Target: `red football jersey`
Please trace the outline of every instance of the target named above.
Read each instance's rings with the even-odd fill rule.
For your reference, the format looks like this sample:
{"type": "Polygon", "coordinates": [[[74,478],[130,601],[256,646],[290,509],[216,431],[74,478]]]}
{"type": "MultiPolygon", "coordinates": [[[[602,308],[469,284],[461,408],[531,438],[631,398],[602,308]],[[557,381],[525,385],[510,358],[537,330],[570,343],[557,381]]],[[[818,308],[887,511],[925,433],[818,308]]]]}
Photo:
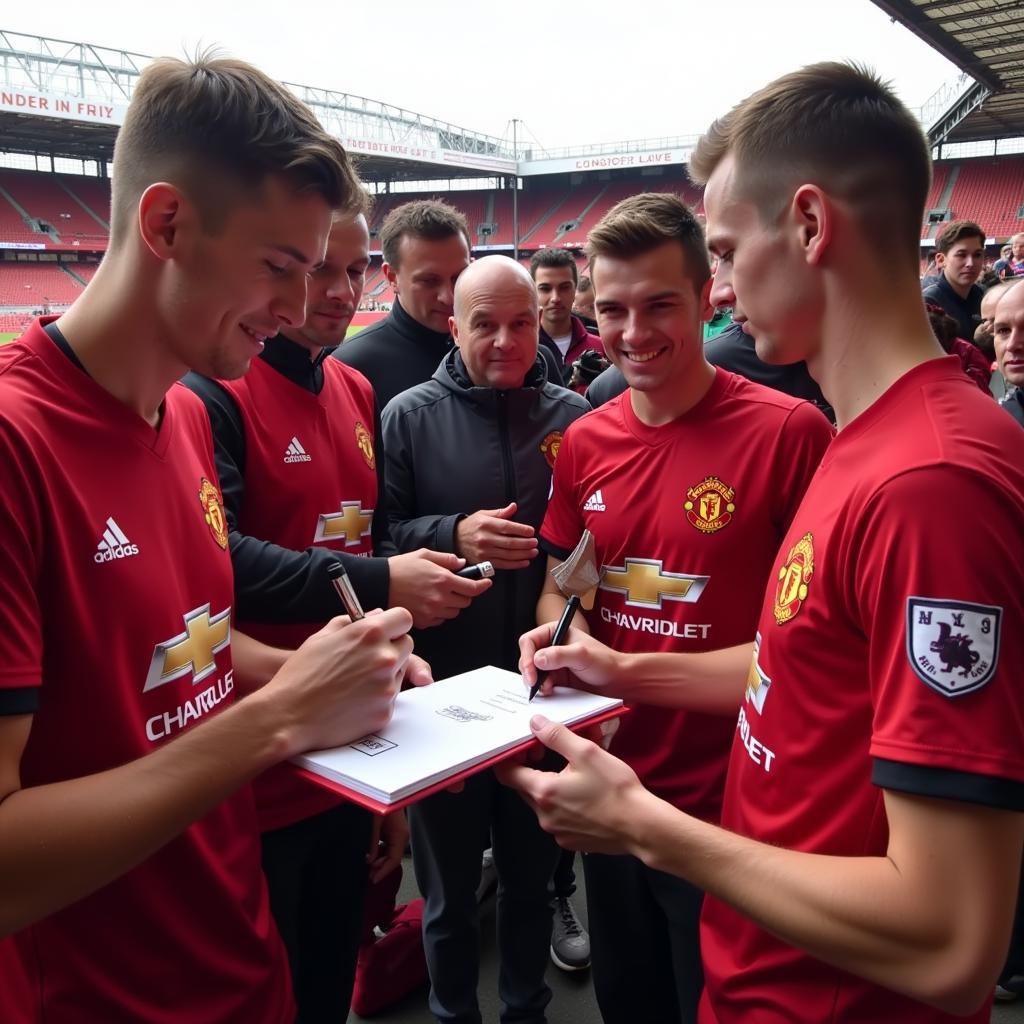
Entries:
{"type": "MultiPolygon", "coordinates": [[[[711,389],[694,408],[670,424],[650,428],[635,416],[628,391],[568,428],[555,465],[552,496],[541,532],[545,549],[562,558],[575,546],[584,528],[592,530],[603,578],[587,621],[594,636],[618,651],[707,651],[749,641],[754,633],[764,587],[775,552],[833,431],[815,407],[717,368],[711,389]]],[[[610,749],[634,768],[647,788],[675,805],[706,820],[718,821],[733,718],[639,705],[623,720],[610,749]]]]}
{"type": "MultiPolygon", "coordinates": [[[[323,360],[324,381],[319,395],[297,385],[261,359],[254,360],[248,374],[236,381],[220,382],[236,403],[245,431],[245,494],[238,525],[240,533],[298,551],[317,545],[357,555],[372,555],[372,526],[378,494],[374,433],[375,417],[373,388],[361,373],[335,359],[323,360]]],[[[338,804],[339,796],[299,776],[289,765],[278,765],[253,782],[260,824],[264,830],[280,828],[338,804]]],[[[239,620],[238,629],[274,647],[295,648],[325,623],[271,624],[239,620]]]]}
{"type": "MultiPolygon", "coordinates": [[[[0,352],[0,592],[0,695],[9,709],[39,693],[29,738],[20,764],[25,788],[87,775],[140,758],[232,703],[234,692],[230,646],[232,587],[226,525],[216,479],[208,420],[200,401],[179,385],[167,395],[160,430],[155,430],[76,367],[36,322],[21,340],[0,352]]],[[[275,1024],[294,1018],[286,959],[268,909],[251,790],[245,787],[123,877],[16,934],[15,941],[34,996],[30,1006],[4,1006],[3,1020],[183,1022],[259,1021],[275,1024]]]]}
{"type": "MultiPolygon", "coordinates": [[[[722,825],[772,845],[833,856],[885,856],[888,836],[882,789],[1020,808],[1024,799],[1024,708],[1018,694],[1024,666],[1021,524],[1024,520],[1024,434],[962,374],[956,358],[941,358],[914,368],[840,433],[822,462],[774,562],[760,618],[757,650],[731,756],[722,825]]],[[[701,1024],[896,1021],[905,1024],[959,1020],[826,965],[769,934],[720,901],[706,898],[701,938],[707,980],[701,1024]]],[[[971,1020],[988,1021],[987,1007],[971,1020]]]]}

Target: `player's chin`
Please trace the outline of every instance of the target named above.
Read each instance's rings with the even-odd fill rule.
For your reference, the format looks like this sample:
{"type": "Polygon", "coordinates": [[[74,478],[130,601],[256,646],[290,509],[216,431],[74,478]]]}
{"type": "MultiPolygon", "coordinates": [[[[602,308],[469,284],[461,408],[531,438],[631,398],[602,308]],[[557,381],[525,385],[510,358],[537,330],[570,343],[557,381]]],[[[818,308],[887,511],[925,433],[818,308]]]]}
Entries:
{"type": "Polygon", "coordinates": [[[197,369],[199,373],[212,378],[222,380],[233,380],[244,376],[250,369],[252,362],[252,356],[237,356],[235,357],[222,357],[212,361],[210,369],[197,369]]]}

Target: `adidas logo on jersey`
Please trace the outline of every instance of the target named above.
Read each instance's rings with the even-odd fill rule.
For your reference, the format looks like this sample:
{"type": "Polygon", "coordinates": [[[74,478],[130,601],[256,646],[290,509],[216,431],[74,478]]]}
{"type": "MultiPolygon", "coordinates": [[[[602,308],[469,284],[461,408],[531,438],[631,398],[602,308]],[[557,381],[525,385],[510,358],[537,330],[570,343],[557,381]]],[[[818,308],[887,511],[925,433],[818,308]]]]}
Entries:
{"type": "Polygon", "coordinates": [[[286,463],[311,462],[311,457],[307,454],[297,437],[293,437],[287,448],[283,461],[286,463]]]}
{"type": "Polygon", "coordinates": [[[583,507],[583,511],[605,512],[607,507],[604,501],[602,490],[599,488],[589,497],[583,507]]]}
{"type": "Polygon", "coordinates": [[[139,551],[138,545],[132,544],[111,516],[106,521],[106,528],[94,554],[94,561],[99,564],[138,555],[139,551]]]}

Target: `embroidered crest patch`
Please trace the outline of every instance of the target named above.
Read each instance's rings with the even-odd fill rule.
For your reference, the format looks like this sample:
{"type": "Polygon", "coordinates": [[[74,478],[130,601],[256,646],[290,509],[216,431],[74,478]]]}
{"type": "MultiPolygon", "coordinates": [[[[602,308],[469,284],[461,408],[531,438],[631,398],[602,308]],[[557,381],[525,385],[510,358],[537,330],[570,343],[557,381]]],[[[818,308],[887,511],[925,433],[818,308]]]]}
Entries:
{"type": "Polygon", "coordinates": [[[998,661],[1002,608],[952,600],[938,600],[912,596],[907,599],[906,641],[908,658],[917,675],[930,687],[945,696],[953,698],[979,690],[992,680],[998,661]]]}

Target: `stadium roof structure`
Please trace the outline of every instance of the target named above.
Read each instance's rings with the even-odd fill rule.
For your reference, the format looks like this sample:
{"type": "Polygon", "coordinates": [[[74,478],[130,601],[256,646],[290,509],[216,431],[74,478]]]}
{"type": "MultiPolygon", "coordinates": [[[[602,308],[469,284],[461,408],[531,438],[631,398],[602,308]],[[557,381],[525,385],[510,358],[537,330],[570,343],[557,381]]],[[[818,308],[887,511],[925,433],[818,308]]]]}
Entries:
{"type": "MultiPolygon", "coordinates": [[[[0,30],[0,149],[9,152],[106,161],[112,156],[113,144],[139,74],[154,58],[123,50],[0,30]]],[[[334,90],[283,83],[312,108],[324,126],[358,158],[364,180],[423,179],[428,167],[435,178],[514,174],[517,166],[510,142],[374,100],[334,90]]]]}
{"type": "Polygon", "coordinates": [[[930,141],[935,145],[1024,136],[1024,3],[1014,0],[872,0],[878,7],[960,68],[971,79],[948,97],[949,101],[928,127],[930,141]]]}

